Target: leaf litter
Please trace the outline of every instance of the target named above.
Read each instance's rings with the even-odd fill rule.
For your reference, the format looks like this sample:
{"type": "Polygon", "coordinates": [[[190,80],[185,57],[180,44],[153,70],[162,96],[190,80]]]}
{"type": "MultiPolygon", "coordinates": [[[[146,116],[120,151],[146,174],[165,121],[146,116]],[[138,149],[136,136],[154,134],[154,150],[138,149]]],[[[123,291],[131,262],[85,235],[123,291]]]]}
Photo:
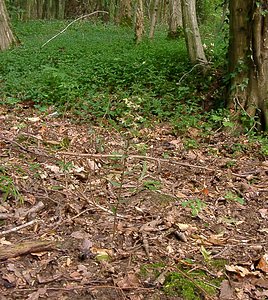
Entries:
{"type": "Polygon", "coordinates": [[[198,149],[185,147],[182,137],[175,137],[169,124],[156,125],[152,128],[141,129],[135,136],[127,132],[85,124],[76,124],[65,118],[47,116],[31,109],[13,109],[1,106],[0,143],[0,217],[1,221],[0,242],[0,299],[40,299],[44,298],[73,299],[183,299],[181,295],[174,296],[164,293],[164,287],[169,275],[175,270],[195,285],[201,295],[206,299],[267,299],[268,287],[267,237],[268,233],[267,201],[268,175],[267,158],[258,153],[257,143],[243,151],[235,152],[234,145],[248,145],[247,136],[235,137],[226,133],[216,133],[208,138],[195,135],[199,145],[198,149]],[[202,270],[220,280],[216,288],[217,294],[211,295],[189,276],[196,270],[202,270]],[[152,266],[161,265],[156,273],[148,271],[152,266]],[[223,260],[223,266],[215,268],[214,261],[223,260]],[[142,272],[143,268],[147,268],[147,272],[142,272]]]}

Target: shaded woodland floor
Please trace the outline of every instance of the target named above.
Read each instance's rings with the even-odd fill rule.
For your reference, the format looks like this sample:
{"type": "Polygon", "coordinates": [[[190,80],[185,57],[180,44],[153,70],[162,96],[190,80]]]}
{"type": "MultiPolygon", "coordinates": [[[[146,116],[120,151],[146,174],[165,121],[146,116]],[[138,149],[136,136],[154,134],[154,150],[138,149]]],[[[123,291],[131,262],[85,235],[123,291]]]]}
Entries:
{"type": "Polygon", "coordinates": [[[52,113],[42,114],[30,108],[24,109],[18,106],[15,110],[1,106],[0,119],[0,214],[1,220],[0,243],[0,299],[199,299],[268,299],[268,160],[260,152],[258,143],[250,143],[246,136],[235,137],[225,132],[216,132],[204,137],[197,129],[190,128],[184,136],[175,136],[167,123],[142,129],[134,136],[127,132],[85,124],[79,125],[52,113]],[[185,136],[197,142],[198,147],[185,143],[185,136]],[[194,288],[188,293],[183,288],[188,285],[194,288]]]}

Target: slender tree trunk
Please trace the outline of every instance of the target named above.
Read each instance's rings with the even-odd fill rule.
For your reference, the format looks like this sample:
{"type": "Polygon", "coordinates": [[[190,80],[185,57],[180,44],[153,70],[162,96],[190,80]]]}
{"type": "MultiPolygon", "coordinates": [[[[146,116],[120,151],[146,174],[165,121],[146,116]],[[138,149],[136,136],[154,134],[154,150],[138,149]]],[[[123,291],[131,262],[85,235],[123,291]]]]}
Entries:
{"type": "Polygon", "coordinates": [[[154,5],[154,7],[151,20],[151,24],[149,36],[150,39],[153,39],[155,31],[156,24],[157,20],[158,8],[159,4],[159,0],[155,0],[154,5]]]}
{"type": "Polygon", "coordinates": [[[11,47],[12,45],[17,43],[17,41],[14,35],[13,34],[11,29],[9,25],[9,19],[5,4],[4,0],[0,0],[0,50],[2,51],[7,49],[11,47]]]}
{"type": "Polygon", "coordinates": [[[120,25],[127,26],[131,26],[132,24],[132,13],[131,0],[120,0],[119,11],[119,18],[118,22],[120,25]]]}
{"type": "Polygon", "coordinates": [[[261,124],[261,129],[268,130],[268,39],[268,5],[267,0],[230,0],[229,6],[230,14],[230,26],[229,55],[229,64],[230,84],[228,94],[228,105],[232,112],[245,113],[250,117],[257,116],[261,124]]]}
{"type": "Polygon", "coordinates": [[[138,0],[136,12],[135,25],[135,39],[136,43],[140,43],[142,41],[142,37],[144,33],[144,21],[143,4],[143,0],[138,0]]]}
{"type": "Polygon", "coordinates": [[[188,53],[191,63],[196,63],[201,62],[205,64],[207,64],[207,60],[204,51],[202,43],[196,16],[196,11],[195,0],[182,0],[182,7],[183,23],[184,31],[186,42],[188,53]]]}
{"type": "Polygon", "coordinates": [[[179,34],[180,30],[178,29],[182,28],[182,15],[181,4],[181,0],[170,0],[169,3],[169,28],[168,37],[171,38],[177,38],[179,34]]]}
{"type": "Polygon", "coordinates": [[[168,24],[168,19],[169,7],[168,2],[169,4],[169,0],[160,0],[160,2],[158,10],[159,10],[158,19],[160,20],[161,24],[168,24]]]}

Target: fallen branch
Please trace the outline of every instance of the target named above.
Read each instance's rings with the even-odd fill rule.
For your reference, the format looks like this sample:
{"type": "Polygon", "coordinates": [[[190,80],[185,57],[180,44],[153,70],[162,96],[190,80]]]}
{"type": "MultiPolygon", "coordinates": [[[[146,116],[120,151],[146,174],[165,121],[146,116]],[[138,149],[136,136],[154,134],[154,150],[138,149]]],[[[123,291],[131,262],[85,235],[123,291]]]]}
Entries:
{"type": "Polygon", "coordinates": [[[39,202],[26,212],[26,215],[31,217],[37,213],[38,212],[42,210],[45,206],[43,202],[41,201],[39,201],[39,202]]]}
{"type": "Polygon", "coordinates": [[[29,242],[25,242],[14,245],[10,245],[2,247],[0,247],[0,261],[3,261],[12,258],[31,253],[35,253],[40,252],[52,250],[55,248],[55,242],[49,241],[31,241],[29,242]]]}
{"type": "MultiPolygon", "coordinates": [[[[91,201],[87,199],[83,193],[79,192],[78,191],[79,196],[84,199],[87,203],[92,205],[112,215],[116,214],[112,211],[98,204],[94,201],[91,201]]],[[[117,217],[122,218],[126,218],[126,216],[119,214],[117,214],[117,217]]],[[[86,210],[80,213],[79,214],[79,215],[87,211],[89,210],[86,210]]],[[[74,218],[73,216],[72,220],[74,218]]]]}
{"type": "Polygon", "coordinates": [[[121,159],[125,157],[132,159],[149,160],[158,162],[159,165],[162,162],[174,164],[185,167],[195,168],[204,169],[208,171],[215,171],[215,170],[208,168],[204,166],[188,164],[189,163],[184,163],[173,160],[158,158],[150,156],[136,155],[127,155],[127,156],[123,154],[97,154],[81,153],[65,152],[63,151],[58,153],[58,154],[70,156],[82,157],[101,158],[112,158],[110,159],[116,158],[121,159]]]}
{"type": "Polygon", "coordinates": [[[42,48],[46,45],[51,41],[61,34],[65,32],[68,28],[69,27],[74,23],[81,19],[86,18],[92,15],[99,13],[103,13],[108,14],[108,12],[106,11],[94,11],[96,12],[92,12],[92,13],[81,16],[74,20],[70,23],[61,31],[57,34],[51,38],[40,47],[42,48]]]}
{"type": "Polygon", "coordinates": [[[22,229],[30,226],[37,222],[37,220],[33,220],[31,221],[16,227],[12,228],[11,229],[0,232],[0,236],[1,236],[5,235],[9,233],[16,232],[22,229]]]}
{"type": "Polygon", "coordinates": [[[0,135],[0,139],[2,139],[11,144],[12,145],[14,145],[18,146],[18,150],[21,150],[28,153],[33,154],[37,156],[51,157],[51,156],[44,153],[41,154],[33,151],[27,148],[26,148],[19,143],[15,141],[4,137],[5,136],[0,135]]]}

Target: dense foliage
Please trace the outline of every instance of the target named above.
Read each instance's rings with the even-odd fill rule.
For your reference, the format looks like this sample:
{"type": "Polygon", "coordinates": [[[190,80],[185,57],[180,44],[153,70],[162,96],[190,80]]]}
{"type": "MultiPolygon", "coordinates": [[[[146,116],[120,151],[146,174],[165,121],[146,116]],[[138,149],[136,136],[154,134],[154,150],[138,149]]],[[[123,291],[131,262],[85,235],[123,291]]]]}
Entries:
{"type": "Polygon", "coordinates": [[[193,68],[188,62],[184,39],[178,40],[168,40],[166,31],[160,28],[154,41],[145,41],[137,47],[133,41],[133,34],[132,29],[122,28],[111,25],[93,24],[86,21],[74,24],[65,32],[42,48],[43,44],[67,25],[64,21],[32,21],[25,23],[16,23],[15,30],[22,43],[20,47],[0,54],[1,98],[4,103],[15,103],[19,101],[32,100],[41,110],[53,105],[62,111],[72,111],[84,119],[95,119],[101,117],[130,126],[141,123],[148,119],[165,120],[173,120],[178,125],[187,113],[186,126],[194,126],[200,119],[200,114],[209,108],[224,104],[223,94],[221,86],[222,81],[221,72],[216,70],[223,63],[221,59],[225,45],[223,37],[215,39],[212,34],[206,34],[207,55],[212,59],[211,69],[204,75],[197,67],[193,68]]]}

